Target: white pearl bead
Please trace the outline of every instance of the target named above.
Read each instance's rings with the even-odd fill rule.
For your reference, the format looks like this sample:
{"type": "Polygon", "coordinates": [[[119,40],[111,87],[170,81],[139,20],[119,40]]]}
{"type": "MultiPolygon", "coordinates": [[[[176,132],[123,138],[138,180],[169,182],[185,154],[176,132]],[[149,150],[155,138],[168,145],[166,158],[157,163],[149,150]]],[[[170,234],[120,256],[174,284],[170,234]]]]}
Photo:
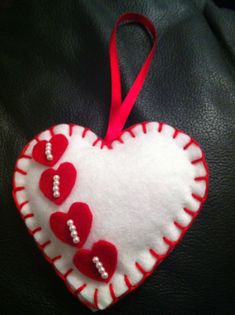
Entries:
{"type": "Polygon", "coordinates": [[[53,194],[54,197],[56,198],[60,197],[60,195],[59,191],[55,191],[53,194]]]}
{"type": "Polygon", "coordinates": [[[50,149],[46,149],[45,153],[46,155],[50,155],[51,154],[51,150],[50,149]]]}
{"type": "Polygon", "coordinates": [[[70,226],[74,224],[72,223],[74,223],[72,219],[71,219],[67,221],[67,225],[70,226]]]}
{"type": "Polygon", "coordinates": [[[80,238],[78,236],[73,238],[73,243],[78,244],[80,242],[80,238]]]}
{"type": "Polygon", "coordinates": [[[104,267],[102,267],[98,269],[98,272],[101,274],[105,272],[105,271],[104,267]]]}
{"type": "Polygon", "coordinates": [[[70,225],[69,228],[70,231],[73,232],[71,231],[76,231],[76,229],[75,225],[70,225]]]}
{"type": "Polygon", "coordinates": [[[103,268],[103,264],[101,262],[97,262],[96,265],[97,269],[101,268],[102,266],[103,268]]]}
{"type": "Polygon", "coordinates": [[[55,180],[59,180],[60,178],[60,176],[58,175],[54,175],[53,178],[55,180]]]}
{"type": "Polygon", "coordinates": [[[71,237],[75,238],[78,234],[76,230],[75,230],[71,232],[71,237]]]}
{"type": "Polygon", "coordinates": [[[58,186],[60,184],[59,180],[55,179],[57,180],[54,179],[53,185],[56,186],[58,186]]]}
{"type": "Polygon", "coordinates": [[[96,255],[95,258],[94,256],[92,260],[93,262],[94,263],[98,263],[99,261],[99,259],[96,255]]]}
{"type": "Polygon", "coordinates": [[[47,156],[47,160],[52,160],[53,158],[53,156],[51,154],[47,156]]]}
{"type": "Polygon", "coordinates": [[[53,186],[53,191],[59,191],[59,187],[57,186],[53,186]]]}
{"type": "Polygon", "coordinates": [[[108,278],[108,274],[109,273],[105,272],[101,274],[102,279],[107,279],[108,278]]]}

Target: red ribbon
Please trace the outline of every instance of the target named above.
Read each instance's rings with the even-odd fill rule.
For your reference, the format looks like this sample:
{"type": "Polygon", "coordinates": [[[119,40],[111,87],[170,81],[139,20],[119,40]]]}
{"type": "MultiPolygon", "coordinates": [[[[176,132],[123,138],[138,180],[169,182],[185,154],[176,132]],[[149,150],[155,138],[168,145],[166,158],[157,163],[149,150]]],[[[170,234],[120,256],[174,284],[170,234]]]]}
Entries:
{"type": "Polygon", "coordinates": [[[106,135],[104,139],[106,143],[110,143],[113,140],[119,137],[122,130],[138,96],[143,85],[149,70],[152,59],[157,46],[157,35],[156,30],[152,22],[146,17],[140,14],[136,13],[125,13],[118,18],[115,25],[111,35],[109,47],[110,68],[111,76],[111,102],[109,120],[106,135]],[[118,55],[116,41],[116,35],[118,26],[125,21],[133,21],[138,23],[145,27],[152,35],[153,39],[153,45],[151,50],[145,61],[134,82],[128,93],[122,103],[122,95],[121,88],[120,71],[118,59],[118,55]]]}

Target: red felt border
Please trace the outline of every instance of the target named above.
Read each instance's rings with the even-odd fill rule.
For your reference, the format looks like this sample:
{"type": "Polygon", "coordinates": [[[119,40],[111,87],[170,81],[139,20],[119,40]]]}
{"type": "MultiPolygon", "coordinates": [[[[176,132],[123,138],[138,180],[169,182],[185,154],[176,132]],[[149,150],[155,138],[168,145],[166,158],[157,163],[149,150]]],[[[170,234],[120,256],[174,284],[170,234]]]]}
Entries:
{"type": "MultiPolygon", "coordinates": [[[[182,239],[188,229],[189,229],[200,212],[203,205],[207,198],[208,193],[209,170],[206,162],[204,153],[197,141],[190,137],[190,141],[184,146],[183,150],[187,150],[190,146],[192,144],[196,145],[200,150],[202,154],[202,158],[190,162],[194,164],[202,162],[206,172],[206,175],[202,177],[197,177],[193,179],[197,181],[202,180],[206,182],[206,189],[205,194],[203,197],[195,195],[192,196],[200,202],[200,206],[198,210],[194,212],[186,208],[183,210],[192,216],[192,220],[188,226],[182,227],[178,222],[174,222],[177,227],[182,230],[180,238],[177,241],[173,242],[165,237],[163,239],[169,246],[169,250],[163,255],[159,255],[154,249],[149,249],[150,254],[157,259],[156,263],[150,272],[146,272],[140,264],[136,262],[135,266],[143,275],[142,279],[136,284],[132,285],[127,275],[124,275],[124,280],[128,290],[120,296],[116,298],[112,283],[109,284],[109,289],[113,302],[108,307],[108,308],[124,296],[139,287],[145,280],[148,277],[156,270],[159,265],[182,239]]],[[[61,258],[61,256],[56,256],[51,258],[43,252],[44,248],[52,242],[48,240],[42,244],[40,244],[34,239],[38,247],[47,261],[51,264],[58,275],[65,283],[69,291],[80,299],[80,301],[88,307],[98,311],[98,288],[94,292],[94,302],[93,304],[79,297],[79,293],[88,285],[85,283],[75,290],[67,283],[67,277],[73,270],[72,268],[68,270],[63,274],[57,270],[54,264],[55,261],[61,258]]],[[[39,141],[38,138],[41,132],[25,146],[16,162],[16,164],[13,179],[13,189],[12,194],[18,210],[21,212],[22,208],[29,202],[27,200],[19,204],[16,196],[16,192],[25,188],[23,186],[17,187],[15,181],[15,172],[19,172],[23,176],[28,174],[23,170],[19,169],[17,166],[19,160],[23,158],[27,159],[31,159],[31,156],[25,154],[26,151],[30,143],[34,140],[39,141]]],[[[98,135],[92,145],[96,146],[100,143],[100,150],[105,146],[112,150],[112,142],[117,141],[124,143],[122,135],[127,132],[129,133],[131,137],[135,138],[136,136],[132,129],[138,126],[142,126],[143,133],[148,133],[146,125],[153,122],[143,122],[131,126],[123,131],[120,136],[109,144],[105,143],[103,139],[99,138],[98,135]]],[[[43,229],[39,226],[33,230],[31,230],[26,226],[30,235],[32,236],[43,229]]],[[[173,139],[175,139],[179,133],[189,136],[179,129],[172,127],[174,130],[173,139]]],[[[68,124],[69,132],[69,136],[72,136],[74,126],[81,126],[73,124],[68,124]]],[[[165,123],[159,121],[157,132],[162,132],[165,123]]],[[[82,138],[85,138],[87,133],[91,129],[82,127],[83,129],[82,138]]],[[[24,221],[35,215],[33,213],[21,216],[24,221]]],[[[54,129],[57,125],[48,129],[51,135],[54,136],[54,129]]]]}

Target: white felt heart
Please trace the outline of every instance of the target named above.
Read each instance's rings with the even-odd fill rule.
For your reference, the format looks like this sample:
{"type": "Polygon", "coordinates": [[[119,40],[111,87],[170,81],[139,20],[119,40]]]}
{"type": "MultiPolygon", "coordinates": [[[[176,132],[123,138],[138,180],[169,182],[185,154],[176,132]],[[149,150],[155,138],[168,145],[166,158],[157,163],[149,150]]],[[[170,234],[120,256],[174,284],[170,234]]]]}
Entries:
{"type": "Polygon", "coordinates": [[[206,198],[207,192],[208,173],[203,153],[197,143],[184,133],[163,123],[150,122],[136,125],[123,132],[120,138],[112,142],[111,147],[107,147],[93,132],[86,128],[75,125],[58,125],[43,132],[27,145],[17,162],[14,177],[14,189],[13,193],[16,203],[27,226],[40,248],[72,291],[78,296],[80,300],[93,310],[104,309],[119,299],[119,297],[135,288],[150,274],[181,238],[199,211],[206,198]],[[67,213],[73,203],[82,202],[88,204],[93,216],[92,227],[83,248],[90,250],[95,243],[101,240],[105,240],[115,245],[117,250],[117,266],[109,282],[102,282],[94,280],[80,272],[74,264],[73,259],[79,249],[60,240],[52,231],[49,223],[51,214],[60,211],[67,213]],[[33,147],[41,140],[50,140],[52,136],[58,134],[64,135],[68,141],[68,146],[58,162],[52,167],[55,171],[63,163],[71,163],[77,171],[76,181],[70,193],[61,205],[54,203],[41,192],[39,185],[39,180],[48,167],[35,161],[32,157],[33,147]]]}

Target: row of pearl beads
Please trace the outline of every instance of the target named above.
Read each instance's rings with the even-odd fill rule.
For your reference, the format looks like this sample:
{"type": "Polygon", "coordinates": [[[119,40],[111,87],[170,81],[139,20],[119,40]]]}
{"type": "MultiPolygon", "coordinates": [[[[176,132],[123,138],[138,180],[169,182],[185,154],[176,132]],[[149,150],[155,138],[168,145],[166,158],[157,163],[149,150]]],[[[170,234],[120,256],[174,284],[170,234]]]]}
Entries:
{"type": "Polygon", "coordinates": [[[49,161],[53,160],[53,157],[51,149],[52,149],[52,144],[49,142],[46,143],[45,151],[46,159],[49,161]]]}
{"type": "Polygon", "coordinates": [[[106,279],[108,278],[108,274],[97,256],[96,256],[92,258],[93,263],[97,266],[96,267],[102,278],[102,279],[106,279]]]}
{"type": "Polygon", "coordinates": [[[67,221],[67,224],[71,233],[70,234],[73,240],[74,245],[75,244],[78,244],[80,241],[80,237],[79,239],[78,233],[76,229],[76,226],[74,225],[74,221],[70,219],[70,220],[67,221]]]}
{"type": "Polygon", "coordinates": [[[60,176],[58,175],[54,175],[53,178],[53,197],[55,198],[59,198],[60,196],[59,186],[60,184],[60,176]]]}

